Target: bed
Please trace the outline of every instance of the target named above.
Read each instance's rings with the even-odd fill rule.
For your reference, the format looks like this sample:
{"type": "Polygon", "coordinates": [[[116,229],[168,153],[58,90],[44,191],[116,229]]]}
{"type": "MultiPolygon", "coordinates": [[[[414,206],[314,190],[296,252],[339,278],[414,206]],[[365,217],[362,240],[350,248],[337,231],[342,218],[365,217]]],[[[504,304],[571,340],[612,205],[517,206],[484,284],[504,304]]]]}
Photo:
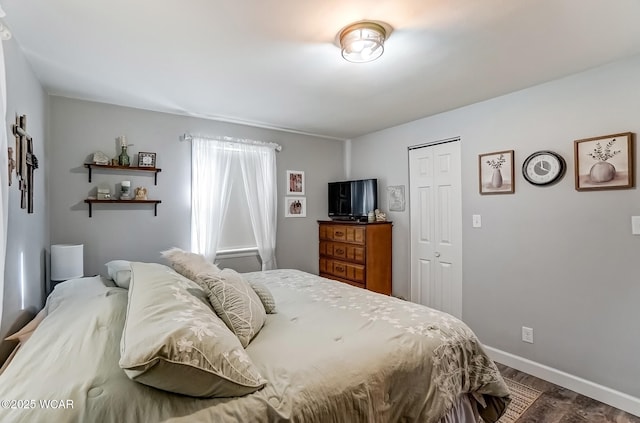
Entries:
{"type": "MultiPolygon", "coordinates": [[[[144,367],[122,367],[133,339],[133,326],[153,324],[155,318],[162,318],[160,301],[149,299],[143,307],[144,317],[135,323],[133,308],[140,304],[142,295],[163,285],[153,278],[175,278],[167,282],[174,291],[172,296],[199,306],[206,298],[198,285],[164,265],[135,264],[131,277],[131,289],[120,288],[106,277],[98,276],[70,280],[57,285],[49,297],[43,310],[44,318],[0,376],[0,422],[54,421],[59,422],[335,422],[477,422],[480,415],[487,422],[497,421],[509,402],[508,390],[498,371],[471,330],[456,318],[420,305],[368,291],[297,270],[287,269],[241,274],[245,280],[268,288],[276,304],[275,313],[266,315],[263,326],[241,352],[259,373],[260,385],[238,395],[207,398],[171,392],[173,385],[150,386],[144,377],[162,366],[147,360],[144,367]],[[189,294],[179,293],[175,285],[183,286],[189,294]],[[143,290],[142,279],[151,279],[143,290]]],[[[173,373],[169,382],[182,378],[187,390],[199,378],[183,366],[173,373]]],[[[153,344],[160,335],[150,335],[136,345],[140,348],[153,344]]],[[[171,318],[171,322],[155,325],[168,328],[188,318],[171,318]]],[[[179,347],[184,354],[186,344],[183,338],[179,347]]],[[[215,315],[209,304],[201,308],[215,315]]],[[[152,353],[165,354],[166,346],[152,353]]]]}

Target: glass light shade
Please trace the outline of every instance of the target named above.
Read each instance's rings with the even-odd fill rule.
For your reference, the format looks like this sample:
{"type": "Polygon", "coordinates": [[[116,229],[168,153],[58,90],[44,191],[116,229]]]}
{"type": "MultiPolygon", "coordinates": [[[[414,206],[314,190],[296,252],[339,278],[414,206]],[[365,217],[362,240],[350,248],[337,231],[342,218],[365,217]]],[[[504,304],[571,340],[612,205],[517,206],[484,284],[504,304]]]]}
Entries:
{"type": "Polygon", "coordinates": [[[382,26],[372,22],[360,22],[345,28],[340,34],[340,43],[342,51],[342,56],[348,61],[358,63],[362,63],[372,61],[381,56],[384,50],[384,43],[386,36],[386,31],[382,26]]]}
{"type": "Polygon", "coordinates": [[[76,245],[68,244],[51,245],[51,281],[62,281],[74,278],[83,277],[83,244],[76,245]]]}

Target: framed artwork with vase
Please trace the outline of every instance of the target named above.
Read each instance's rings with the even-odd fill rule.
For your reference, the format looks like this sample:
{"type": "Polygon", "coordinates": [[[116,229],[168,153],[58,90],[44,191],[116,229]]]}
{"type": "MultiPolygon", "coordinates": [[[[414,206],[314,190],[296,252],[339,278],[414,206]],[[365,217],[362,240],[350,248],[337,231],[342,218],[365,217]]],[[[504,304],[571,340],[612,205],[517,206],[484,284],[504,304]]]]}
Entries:
{"type": "Polygon", "coordinates": [[[624,189],[634,188],[633,133],[627,132],[597,137],[577,140],[574,142],[575,164],[575,190],[580,191],[624,189]]]}
{"type": "Polygon", "coordinates": [[[514,165],[514,150],[501,151],[483,154],[479,154],[479,191],[481,195],[498,194],[513,194],[515,190],[514,165]]]}

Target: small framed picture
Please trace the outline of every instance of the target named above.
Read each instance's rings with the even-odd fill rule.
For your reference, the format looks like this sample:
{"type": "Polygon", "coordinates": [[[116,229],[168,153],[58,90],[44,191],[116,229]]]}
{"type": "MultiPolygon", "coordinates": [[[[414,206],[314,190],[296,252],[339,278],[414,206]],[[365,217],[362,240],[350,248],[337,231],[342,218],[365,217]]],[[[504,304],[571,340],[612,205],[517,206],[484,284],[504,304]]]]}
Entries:
{"type": "Polygon", "coordinates": [[[285,217],[306,217],[306,197],[285,197],[285,217]]]}
{"type": "Polygon", "coordinates": [[[578,140],[574,141],[575,163],[575,190],[580,191],[624,189],[634,188],[633,141],[633,136],[632,132],[628,132],[598,137],[578,140]]]}
{"type": "Polygon", "coordinates": [[[515,191],[514,187],[515,183],[514,174],[514,150],[501,151],[479,155],[479,190],[481,195],[494,194],[513,194],[515,191]]]}
{"type": "Polygon", "coordinates": [[[405,185],[399,185],[397,186],[391,186],[387,187],[388,203],[388,210],[391,211],[400,211],[400,212],[405,210],[405,185]]]}
{"type": "Polygon", "coordinates": [[[139,152],[138,155],[138,167],[144,167],[155,168],[156,166],[156,153],[148,152],[139,152]]]}
{"type": "Polygon", "coordinates": [[[304,171],[287,170],[287,188],[286,195],[305,195],[305,188],[304,171]]]}

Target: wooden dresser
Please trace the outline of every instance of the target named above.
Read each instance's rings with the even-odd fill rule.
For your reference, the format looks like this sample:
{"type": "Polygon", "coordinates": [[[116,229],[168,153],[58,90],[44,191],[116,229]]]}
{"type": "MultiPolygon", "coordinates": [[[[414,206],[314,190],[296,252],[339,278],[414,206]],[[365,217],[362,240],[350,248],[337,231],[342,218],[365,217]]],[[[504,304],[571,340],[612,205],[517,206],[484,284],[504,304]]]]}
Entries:
{"type": "Polygon", "coordinates": [[[392,294],[392,222],[383,222],[365,223],[333,221],[319,221],[319,272],[321,276],[351,284],[363,288],[388,295],[392,294]]]}

